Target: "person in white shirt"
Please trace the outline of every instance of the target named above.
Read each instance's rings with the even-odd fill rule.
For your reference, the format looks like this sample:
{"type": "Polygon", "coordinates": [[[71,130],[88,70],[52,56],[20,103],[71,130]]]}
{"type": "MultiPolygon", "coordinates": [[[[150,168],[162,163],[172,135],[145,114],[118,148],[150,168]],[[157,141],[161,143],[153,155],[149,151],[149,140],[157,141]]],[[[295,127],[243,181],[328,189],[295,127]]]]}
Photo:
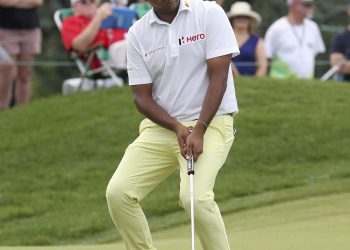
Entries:
{"type": "Polygon", "coordinates": [[[137,109],[146,117],[140,124],[140,135],[127,149],[116,171],[108,184],[106,195],[110,214],[128,249],[156,249],[153,243],[147,221],[139,203],[157,186],[179,167],[180,171],[180,204],[190,215],[190,196],[186,160],[193,156],[195,163],[194,200],[196,232],[204,249],[217,250],[226,250],[230,249],[223,221],[218,207],[214,200],[213,188],[217,174],[224,163],[234,140],[233,117],[238,111],[233,79],[230,63],[232,56],[239,54],[238,46],[230,24],[223,9],[214,2],[198,0],[149,0],[153,8],[130,28],[128,35],[127,65],[130,84],[137,109]]]}
{"type": "Polygon", "coordinates": [[[288,15],[279,19],[272,24],[268,29],[265,36],[265,48],[267,56],[271,60],[270,75],[271,77],[282,78],[294,77],[301,78],[314,78],[315,60],[317,54],[325,52],[324,42],[319,29],[316,23],[307,17],[312,16],[315,0],[287,0],[287,4],[289,5],[289,11],[288,15]]]}

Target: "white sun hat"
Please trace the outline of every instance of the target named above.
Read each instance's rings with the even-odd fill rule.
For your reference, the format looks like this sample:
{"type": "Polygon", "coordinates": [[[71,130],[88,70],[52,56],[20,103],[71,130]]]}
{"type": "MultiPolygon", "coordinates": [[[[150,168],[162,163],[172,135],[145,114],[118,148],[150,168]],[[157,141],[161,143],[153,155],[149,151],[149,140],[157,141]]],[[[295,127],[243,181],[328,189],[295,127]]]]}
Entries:
{"type": "Polygon", "coordinates": [[[227,14],[227,15],[229,19],[239,16],[246,16],[252,18],[256,24],[257,25],[259,25],[260,24],[262,20],[261,16],[257,12],[253,11],[250,4],[246,2],[238,1],[231,5],[230,11],[227,14]]]}

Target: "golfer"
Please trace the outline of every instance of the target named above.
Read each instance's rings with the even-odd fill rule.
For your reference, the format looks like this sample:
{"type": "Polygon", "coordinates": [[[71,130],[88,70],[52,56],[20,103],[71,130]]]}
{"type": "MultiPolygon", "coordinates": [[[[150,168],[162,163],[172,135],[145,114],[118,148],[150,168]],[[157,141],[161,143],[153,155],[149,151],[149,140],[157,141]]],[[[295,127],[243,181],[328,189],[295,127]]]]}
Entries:
{"type": "Polygon", "coordinates": [[[230,24],[223,9],[214,2],[198,0],[148,0],[153,8],[130,28],[128,35],[128,75],[136,107],[146,118],[141,122],[138,137],[127,149],[116,171],[108,184],[106,196],[111,216],[125,243],[127,249],[155,249],[146,218],[139,203],[156,187],[178,168],[180,169],[180,204],[190,215],[190,204],[189,179],[186,168],[186,160],[193,156],[195,163],[194,199],[195,229],[204,250],[225,250],[230,249],[223,221],[218,207],[214,200],[213,189],[216,177],[226,159],[234,139],[233,132],[233,115],[238,112],[232,73],[230,65],[232,57],[240,53],[230,24]]]}

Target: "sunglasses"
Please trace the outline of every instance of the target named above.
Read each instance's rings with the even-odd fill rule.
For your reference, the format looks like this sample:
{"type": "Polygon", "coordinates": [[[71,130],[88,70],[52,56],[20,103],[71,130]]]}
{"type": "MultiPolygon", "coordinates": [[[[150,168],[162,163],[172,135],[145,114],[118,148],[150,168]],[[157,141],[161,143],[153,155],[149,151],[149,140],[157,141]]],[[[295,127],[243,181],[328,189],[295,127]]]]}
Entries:
{"type": "Polygon", "coordinates": [[[302,2],[301,4],[305,7],[310,8],[314,6],[314,3],[312,2],[302,2]]]}
{"type": "Polygon", "coordinates": [[[89,4],[93,4],[97,1],[93,0],[80,0],[79,2],[82,4],[86,5],[89,4]]]}

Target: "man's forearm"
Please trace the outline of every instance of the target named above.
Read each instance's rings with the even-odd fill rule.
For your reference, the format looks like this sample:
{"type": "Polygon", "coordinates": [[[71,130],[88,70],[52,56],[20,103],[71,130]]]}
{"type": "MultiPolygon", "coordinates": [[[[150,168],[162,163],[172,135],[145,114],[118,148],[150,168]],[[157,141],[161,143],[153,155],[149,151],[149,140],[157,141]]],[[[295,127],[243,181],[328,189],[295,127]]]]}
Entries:
{"type": "Polygon", "coordinates": [[[340,68],[339,73],[346,74],[350,74],[350,62],[348,59],[340,68]]]}
{"type": "Polygon", "coordinates": [[[89,24],[73,41],[73,48],[78,51],[81,52],[85,52],[89,50],[94,46],[93,43],[97,35],[101,25],[102,21],[102,20],[96,17],[89,24]]]}
{"type": "Polygon", "coordinates": [[[149,119],[161,126],[165,128],[175,132],[177,127],[179,123],[176,119],[172,117],[161,107],[153,100],[152,95],[152,84],[144,84],[142,85],[132,85],[131,87],[133,94],[135,104],[139,112],[145,115],[149,119]]]}
{"type": "Polygon", "coordinates": [[[0,6],[4,7],[8,7],[25,8],[29,8],[38,7],[42,5],[43,4],[43,0],[0,0],[0,6]]]}
{"type": "Polygon", "coordinates": [[[346,59],[344,55],[343,54],[338,52],[333,52],[335,53],[331,53],[330,58],[331,66],[333,67],[337,66],[339,68],[337,71],[338,73],[345,74],[349,74],[350,72],[350,61],[346,59]]]}
{"type": "Polygon", "coordinates": [[[203,102],[202,109],[199,118],[199,120],[203,122],[207,125],[209,125],[209,124],[217,112],[219,108],[223,98],[226,88],[226,79],[222,79],[220,78],[218,79],[213,79],[211,80],[212,82],[209,86],[203,102]]]}
{"type": "Polygon", "coordinates": [[[227,55],[216,58],[208,60],[209,85],[204,99],[201,112],[199,118],[200,120],[208,125],[211,121],[217,112],[219,108],[226,90],[227,86],[227,80],[229,68],[231,61],[231,55],[227,55]]]}
{"type": "Polygon", "coordinates": [[[136,108],[137,106],[138,111],[154,122],[160,126],[170,130],[174,132],[176,132],[176,126],[179,124],[177,120],[169,115],[165,110],[152,100],[150,99],[144,100],[146,99],[139,99],[137,102],[135,99],[136,108]]]}

